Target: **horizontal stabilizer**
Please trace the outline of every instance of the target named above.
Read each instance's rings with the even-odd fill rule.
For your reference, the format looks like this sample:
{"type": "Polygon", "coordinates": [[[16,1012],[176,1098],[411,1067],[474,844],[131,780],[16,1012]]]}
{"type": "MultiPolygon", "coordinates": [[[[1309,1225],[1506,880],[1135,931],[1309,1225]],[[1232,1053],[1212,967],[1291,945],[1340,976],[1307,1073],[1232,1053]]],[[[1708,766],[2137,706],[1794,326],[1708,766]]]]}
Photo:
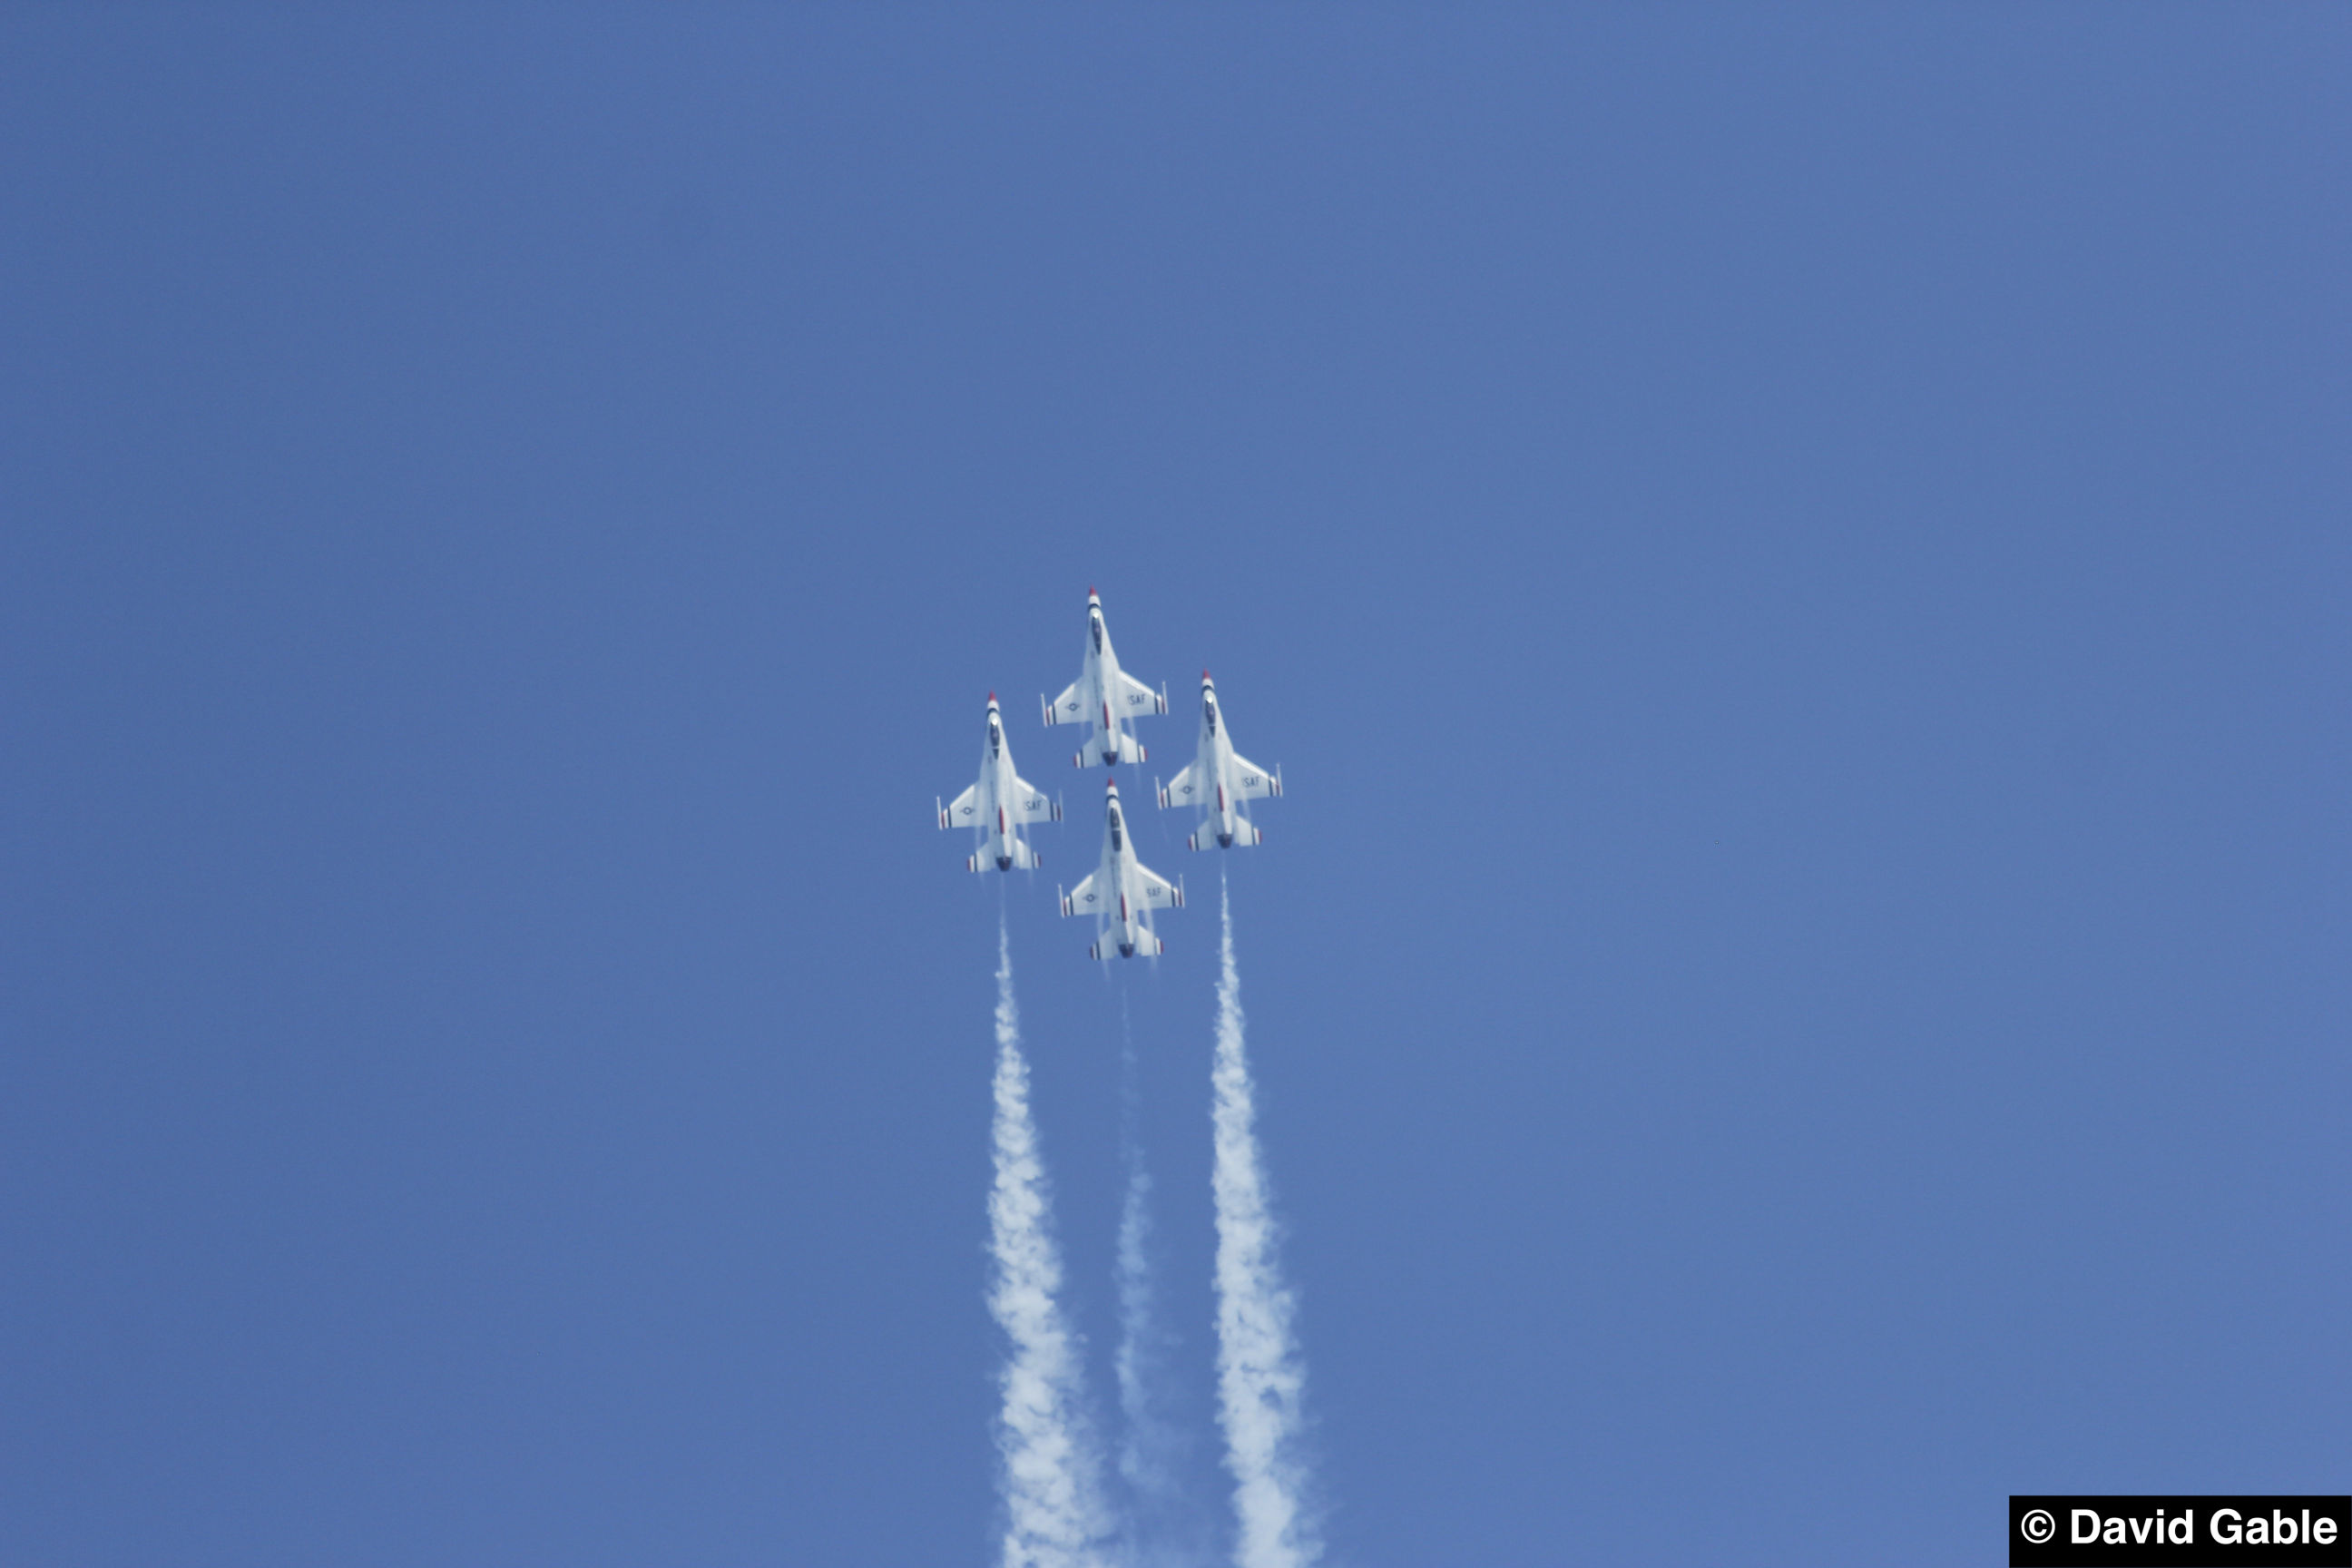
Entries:
{"type": "Polygon", "coordinates": [[[990,870],[1035,869],[1042,866],[1042,858],[1024,841],[1017,837],[1004,839],[1001,845],[984,842],[982,850],[968,858],[968,868],[975,873],[990,870]],[[1009,864],[999,866],[1000,850],[1009,864]]]}
{"type": "Polygon", "coordinates": [[[1084,748],[1074,755],[1074,765],[1082,768],[1108,764],[1103,750],[1108,742],[1118,746],[1118,763],[1139,764],[1148,759],[1148,749],[1123,731],[1109,734],[1097,731],[1084,748]]]}

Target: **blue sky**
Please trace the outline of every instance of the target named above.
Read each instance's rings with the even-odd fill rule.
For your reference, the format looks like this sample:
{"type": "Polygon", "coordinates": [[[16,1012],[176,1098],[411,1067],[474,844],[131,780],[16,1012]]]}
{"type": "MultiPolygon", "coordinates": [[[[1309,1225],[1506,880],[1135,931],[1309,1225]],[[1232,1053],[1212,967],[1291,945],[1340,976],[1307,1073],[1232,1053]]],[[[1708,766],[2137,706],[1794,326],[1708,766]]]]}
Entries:
{"type": "Polygon", "coordinates": [[[1178,701],[1143,737],[1180,766],[1197,671],[1213,668],[1240,747],[1289,784],[1232,874],[1244,996],[1303,1337],[1335,1563],[1985,1562],[2012,1491],[2340,1490],[2352,1460],[2347,679],[2352,580],[2352,29],[2341,9],[612,9],[608,10],[11,8],[0,39],[0,1555],[44,1563],[981,1563],[991,1553],[993,1333],[982,1305],[992,947],[998,905],[930,816],[970,778],[992,687],[1024,772],[1072,806],[1004,897],[1076,1317],[1108,1406],[1120,999],[1133,1016],[1201,1512],[1224,1520],[1211,1418],[1207,1096],[1215,868],[1147,819],[1144,858],[1192,889],[1158,969],[1097,974],[1052,894],[1093,857],[1098,789],[1033,706],[1075,676],[1092,583],[1128,665],[1178,701]]]}

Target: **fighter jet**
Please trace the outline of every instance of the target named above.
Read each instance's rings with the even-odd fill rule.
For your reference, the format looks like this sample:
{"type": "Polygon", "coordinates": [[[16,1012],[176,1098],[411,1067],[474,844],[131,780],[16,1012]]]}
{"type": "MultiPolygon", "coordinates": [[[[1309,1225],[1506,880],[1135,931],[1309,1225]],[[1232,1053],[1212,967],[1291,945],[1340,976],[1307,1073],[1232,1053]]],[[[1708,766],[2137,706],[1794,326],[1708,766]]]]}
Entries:
{"type": "Polygon", "coordinates": [[[1097,869],[1060,899],[1062,915],[1092,914],[1097,918],[1097,941],[1089,947],[1089,957],[1106,961],[1113,945],[1120,957],[1158,956],[1165,948],[1153,930],[1150,910],[1183,907],[1184,896],[1181,885],[1170,883],[1139,864],[1125,824],[1115,778],[1108,785],[1105,839],[1097,869]]]}
{"type": "Polygon", "coordinates": [[[951,804],[939,810],[939,827],[965,826],[976,830],[975,853],[968,858],[968,868],[978,873],[989,860],[1001,871],[1038,867],[1040,859],[1018,831],[1024,825],[1062,818],[1061,805],[1017,777],[1005,739],[997,698],[992,690],[987,705],[987,731],[979,778],[951,804]]]}
{"type": "Polygon", "coordinates": [[[1204,669],[1202,679],[1202,721],[1196,759],[1159,791],[1159,805],[1196,805],[1209,814],[1187,841],[1192,848],[1249,847],[1262,843],[1262,835],[1240,808],[1244,802],[1284,794],[1279,770],[1270,773],[1235,753],[1221,713],[1212,679],[1204,669]]]}
{"type": "Polygon", "coordinates": [[[1169,710],[1165,689],[1157,692],[1120,670],[1107,631],[1098,595],[1090,586],[1088,599],[1088,643],[1080,678],[1050,703],[1041,698],[1045,724],[1085,721],[1092,725],[1094,732],[1075,757],[1076,765],[1083,767],[1102,763],[1114,766],[1129,757],[1139,763],[1147,754],[1129,727],[1134,719],[1169,710]]]}

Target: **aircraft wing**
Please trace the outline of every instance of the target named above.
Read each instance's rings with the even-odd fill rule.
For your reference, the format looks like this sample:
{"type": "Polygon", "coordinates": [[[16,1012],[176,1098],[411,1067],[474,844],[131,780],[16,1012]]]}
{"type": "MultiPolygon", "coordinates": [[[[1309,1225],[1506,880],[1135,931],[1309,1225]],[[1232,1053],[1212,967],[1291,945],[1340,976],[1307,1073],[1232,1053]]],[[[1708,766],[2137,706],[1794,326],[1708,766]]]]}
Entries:
{"type": "Polygon", "coordinates": [[[1059,819],[1060,812],[1053,799],[1025,782],[1016,778],[1013,783],[1013,794],[1006,803],[1007,816],[1013,822],[1031,824],[1059,819]]]}
{"type": "Polygon", "coordinates": [[[1159,910],[1181,907],[1183,895],[1179,888],[1139,864],[1136,868],[1137,886],[1144,906],[1149,909],[1159,910]]]}
{"type": "Polygon", "coordinates": [[[1114,713],[1121,718],[1167,712],[1167,705],[1160,694],[1121,670],[1118,674],[1118,690],[1112,694],[1114,713]]]}
{"type": "Polygon", "coordinates": [[[1074,682],[1045,708],[1045,723],[1050,724],[1080,721],[1088,716],[1085,680],[1083,676],[1080,680],[1074,682]]]}
{"type": "Polygon", "coordinates": [[[978,812],[979,785],[971,785],[941,811],[940,826],[943,830],[950,826],[969,828],[980,826],[978,812]]]}
{"type": "Polygon", "coordinates": [[[1075,914],[1098,914],[1103,908],[1104,900],[1098,887],[1097,875],[1091,873],[1062,898],[1062,913],[1066,918],[1075,914]]]}
{"type": "Polygon", "coordinates": [[[1164,809],[1171,806],[1187,807],[1200,805],[1203,795],[1202,774],[1197,762],[1185,767],[1159,792],[1160,805],[1164,809]]]}
{"type": "Polygon", "coordinates": [[[1279,795],[1281,788],[1278,778],[1236,754],[1233,758],[1236,794],[1244,800],[1254,800],[1279,795]]]}

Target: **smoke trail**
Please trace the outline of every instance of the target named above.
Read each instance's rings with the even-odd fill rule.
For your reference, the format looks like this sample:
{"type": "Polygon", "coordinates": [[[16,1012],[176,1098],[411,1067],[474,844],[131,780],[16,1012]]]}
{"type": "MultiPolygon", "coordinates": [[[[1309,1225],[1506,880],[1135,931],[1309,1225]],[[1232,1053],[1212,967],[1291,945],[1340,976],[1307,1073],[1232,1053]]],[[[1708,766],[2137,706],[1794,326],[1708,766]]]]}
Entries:
{"type": "Polygon", "coordinates": [[[1151,1266],[1150,1181],[1139,1134],[1139,1087],[1126,994],[1121,992],[1122,1032],[1120,1146],[1127,1181],[1118,1236],[1117,1284],[1121,1335],[1115,1360],[1123,1428],[1118,1468],[1128,1492],[1128,1560],[1137,1565],[1198,1562],[1202,1545],[1182,1492],[1181,1471],[1187,1443],[1165,1405],[1175,1340],[1160,1317],[1151,1266]]]}
{"type": "Polygon", "coordinates": [[[1213,1191],[1218,1240],[1215,1263],[1220,1405],[1239,1529],[1234,1558],[1238,1568],[1301,1568],[1320,1559],[1322,1546],[1316,1522],[1306,1511],[1307,1468],[1301,1447],[1304,1362],[1293,1337],[1293,1300],[1282,1280],[1276,1251],[1277,1239],[1255,1133],[1254,1093],[1245,1056],[1229,900],[1221,870],[1222,947],[1213,1079],[1213,1191]]]}
{"type": "Polygon", "coordinates": [[[1100,1546],[1108,1534],[1101,1499],[1099,1455],[1085,1415],[1081,1360],[1057,1300],[1061,1281],[1061,1262],[1051,1230],[1046,1182],[1028,1102],[1028,1068],[1021,1048],[1007,932],[1001,912],[995,1032],[998,1049],[994,1076],[994,1183],[989,1205],[994,1271],[988,1305],[1011,1343],[1002,1377],[1003,1400],[998,1434],[1006,1521],[1002,1556],[1003,1568],[1092,1568],[1104,1561],[1100,1546]]]}

